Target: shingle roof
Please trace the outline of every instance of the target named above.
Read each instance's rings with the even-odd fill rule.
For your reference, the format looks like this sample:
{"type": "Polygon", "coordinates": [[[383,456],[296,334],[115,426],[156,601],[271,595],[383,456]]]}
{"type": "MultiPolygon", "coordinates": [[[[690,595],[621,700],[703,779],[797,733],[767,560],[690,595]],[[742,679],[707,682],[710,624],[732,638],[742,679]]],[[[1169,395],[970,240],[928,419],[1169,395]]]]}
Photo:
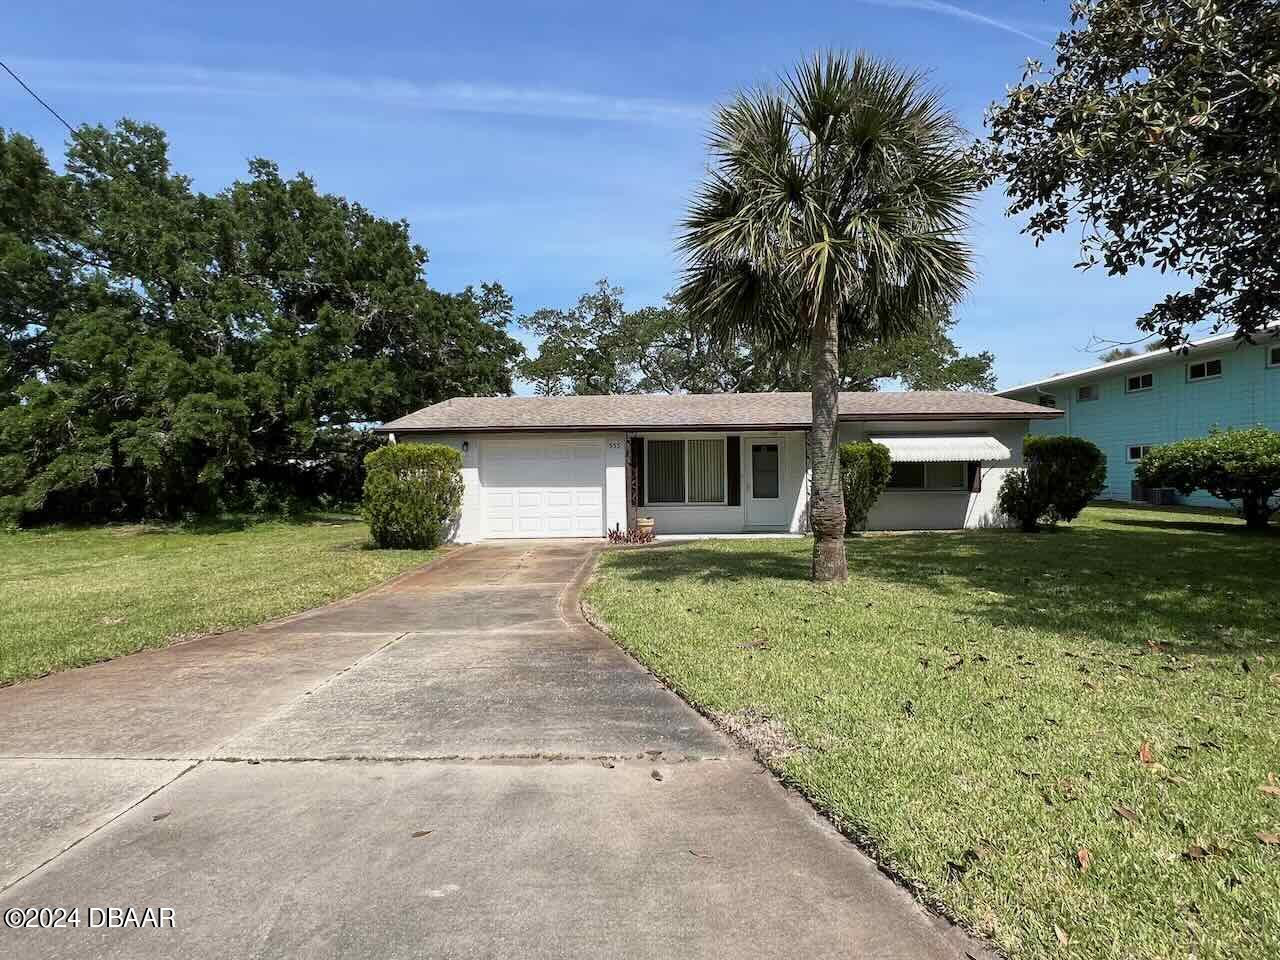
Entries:
{"type": "MultiPolygon", "coordinates": [[[[809,393],[761,393],[755,394],[634,395],[535,397],[463,397],[429,406],[376,428],[384,432],[453,432],[594,429],[621,430],[651,430],[701,428],[806,428],[811,422],[811,397],[809,393]]],[[[1061,411],[977,392],[914,391],[840,393],[840,420],[853,421],[956,420],[969,419],[1047,419],[1062,415],[1061,411]]]]}

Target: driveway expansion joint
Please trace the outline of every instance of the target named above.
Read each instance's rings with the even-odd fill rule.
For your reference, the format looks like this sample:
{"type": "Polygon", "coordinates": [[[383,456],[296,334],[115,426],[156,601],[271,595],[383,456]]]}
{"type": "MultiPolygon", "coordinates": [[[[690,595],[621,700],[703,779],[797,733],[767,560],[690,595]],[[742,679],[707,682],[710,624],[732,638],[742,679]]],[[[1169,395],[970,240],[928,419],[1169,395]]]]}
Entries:
{"type": "Polygon", "coordinates": [[[216,763],[257,765],[262,764],[345,763],[378,763],[399,764],[420,763],[465,764],[545,763],[566,764],[584,763],[595,764],[604,762],[622,764],[635,763],[671,765],[705,762],[725,762],[740,758],[715,755],[668,755],[661,753],[644,752],[616,754],[508,753],[470,755],[466,754],[422,755],[369,755],[357,754],[326,756],[259,757],[224,755],[208,757],[207,762],[216,763]]]}
{"type": "Polygon", "coordinates": [[[113,814],[94,827],[65,845],[58,851],[0,888],[0,894],[9,891],[59,859],[87,839],[104,830],[136,808],[158,794],[201,765],[201,760],[195,760],[184,767],[177,773],[113,814]]]}

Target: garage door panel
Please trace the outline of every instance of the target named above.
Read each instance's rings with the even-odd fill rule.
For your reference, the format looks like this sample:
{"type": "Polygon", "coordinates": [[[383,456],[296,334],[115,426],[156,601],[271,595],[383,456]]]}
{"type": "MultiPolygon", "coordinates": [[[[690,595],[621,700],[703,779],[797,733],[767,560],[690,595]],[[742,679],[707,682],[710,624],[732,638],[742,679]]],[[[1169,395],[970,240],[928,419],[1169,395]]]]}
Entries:
{"type": "Polygon", "coordinates": [[[547,520],[546,532],[548,536],[572,536],[575,532],[574,524],[571,517],[549,517],[547,520]]]}
{"type": "Polygon", "coordinates": [[[485,446],[481,481],[485,491],[488,537],[600,536],[603,532],[603,441],[531,440],[527,441],[489,441],[485,446]]]}
{"type": "Polygon", "coordinates": [[[492,536],[498,537],[515,535],[515,526],[514,517],[509,516],[505,517],[497,516],[490,514],[488,520],[489,533],[492,536]]]}

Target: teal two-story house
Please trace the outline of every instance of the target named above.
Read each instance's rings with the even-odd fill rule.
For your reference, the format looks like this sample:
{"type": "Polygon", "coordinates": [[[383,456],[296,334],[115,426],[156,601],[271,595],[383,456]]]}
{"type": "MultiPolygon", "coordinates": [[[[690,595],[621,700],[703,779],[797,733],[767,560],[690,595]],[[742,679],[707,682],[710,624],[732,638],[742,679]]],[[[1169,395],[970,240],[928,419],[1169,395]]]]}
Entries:
{"type": "MultiPolygon", "coordinates": [[[[1228,334],[1193,342],[1184,354],[1161,350],[1061,374],[999,392],[1000,396],[1055,407],[1065,414],[1058,419],[1031,421],[1031,433],[1074,435],[1094,442],[1107,457],[1107,485],[1103,498],[1120,500],[1146,500],[1154,498],[1134,481],[1134,467],[1150,446],[1208,434],[1212,429],[1261,425],[1280,430],[1280,339],[1270,335],[1259,337],[1256,344],[1238,343],[1228,334]]],[[[1200,490],[1182,501],[1205,506],[1229,506],[1200,490]]]]}

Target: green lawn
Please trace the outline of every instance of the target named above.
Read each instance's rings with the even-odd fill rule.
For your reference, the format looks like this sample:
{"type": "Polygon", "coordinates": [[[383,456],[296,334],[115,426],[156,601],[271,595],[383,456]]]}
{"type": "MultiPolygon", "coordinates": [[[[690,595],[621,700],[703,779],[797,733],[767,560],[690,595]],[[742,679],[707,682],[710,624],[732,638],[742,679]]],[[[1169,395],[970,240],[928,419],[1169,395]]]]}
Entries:
{"type": "Polygon", "coordinates": [[[364,549],[369,534],[366,525],[344,518],[313,522],[245,524],[233,521],[194,527],[150,526],[113,526],[0,534],[0,685],[163,645],[185,637],[242,627],[309,608],[362,590],[431,558],[431,551],[389,551],[364,549]]]}
{"type": "Polygon", "coordinates": [[[1280,788],[1260,790],[1280,768],[1280,536],[1253,536],[1222,515],[1095,506],[1069,528],[1036,536],[1004,531],[862,538],[849,541],[850,583],[821,589],[807,582],[808,541],[716,541],[608,552],[587,597],[621,644],[691,701],[762,745],[771,765],[925,898],[993,939],[1017,958],[1255,958],[1280,956],[1280,845],[1267,845],[1258,835],[1280,833],[1280,788]]]}

